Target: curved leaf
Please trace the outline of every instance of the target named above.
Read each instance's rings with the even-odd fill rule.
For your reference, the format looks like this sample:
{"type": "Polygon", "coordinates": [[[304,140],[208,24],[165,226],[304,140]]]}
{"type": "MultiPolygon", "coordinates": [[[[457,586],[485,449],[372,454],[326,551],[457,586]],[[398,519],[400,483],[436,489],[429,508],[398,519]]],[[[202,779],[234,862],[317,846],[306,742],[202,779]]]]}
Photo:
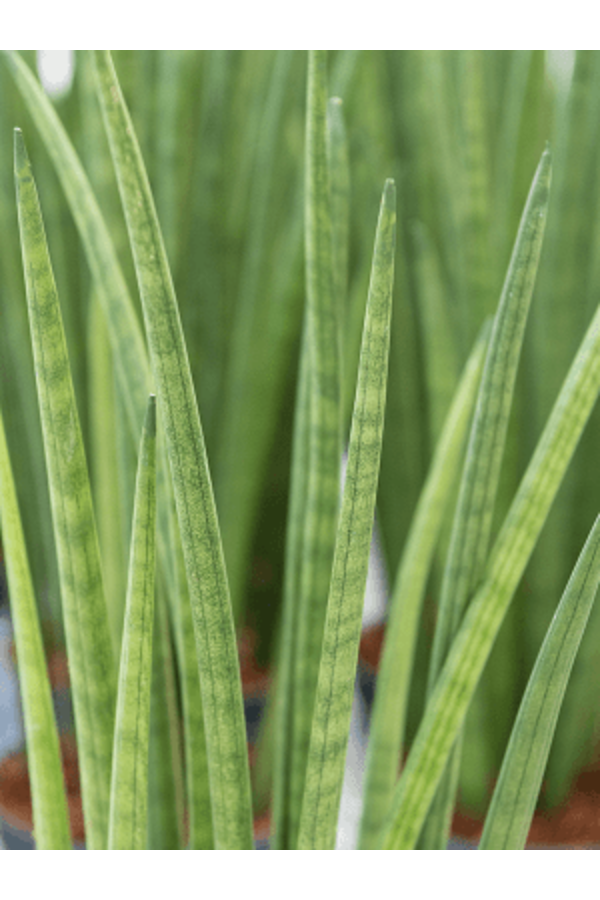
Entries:
{"type": "Polygon", "coordinates": [[[249,849],[253,848],[248,762],[239,667],[224,560],[200,420],[175,295],[148,180],[132,124],[122,96],[109,51],[95,51],[99,94],[127,221],[143,307],[152,362],[166,438],[189,587],[200,666],[216,845],[218,849],[249,849]]]}
{"type": "MultiPolygon", "coordinates": [[[[431,691],[470,596],[480,580],[488,552],[492,522],[520,353],[540,257],[546,219],[551,175],[550,152],[545,149],[534,177],[515,243],[491,335],[468,446],[441,591],[438,617],[431,656],[428,687],[431,691]]],[[[444,849],[457,786],[458,762],[461,751],[459,742],[455,750],[454,775],[450,772],[430,814],[423,849],[444,849]]]]}
{"type": "Polygon", "coordinates": [[[59,303],[50,262],[36,189],[21,132],[15,130],[15,174],[20,231],[39,401],[49,482],[77,730],[87,842],[90,849],[106,848],[113,729],[115,708],[115,673],[88,473],[70,373],[59,303]]]}
{"type": "Polygon", "coordinates": [[[489,557],[481,586],[476,592],[430,699],[404,771],[396,789],[391,813],[383,832],[383,846],[387,849],[411,849],[415,843],[475,690],[480,676],[513,595],[526,567],[539,535],[600,390],[600,308],[590,326],[564,383],[543,433],[489,557]]]}
{"type": "Polygon", "coordinates": [[[491,803],[478,850],[520,850],[524,849],[567,685],[597,592],[600,576],[600,516],[595,522],[567,585],[540,651],[521,704],[491,803]]]}
{"type": "Polygon", "coordinates": [[[404,734],[405,720],[422,603],[441,525],[458,474],[469,424],[471,420],[489,336],[489,322],[473,349],[451,405],[413,520],[396,577],[390,605],[384,645],[379,667],[369,735],[360,844],[363,849],[373,849],[389,808],[397,780],[404,734]]]}
{"type": "Polygon", "coordinates": [[[70,829],[58,736],[39,620],[33,590],[16,493],[6,441],[3,420],[0,414],[0,516],[3,546],[8,582],[12,620],[14,631],[27,746],[27,753],[33,811],[34,836],[38,850],[71,850],[70,829]]]}

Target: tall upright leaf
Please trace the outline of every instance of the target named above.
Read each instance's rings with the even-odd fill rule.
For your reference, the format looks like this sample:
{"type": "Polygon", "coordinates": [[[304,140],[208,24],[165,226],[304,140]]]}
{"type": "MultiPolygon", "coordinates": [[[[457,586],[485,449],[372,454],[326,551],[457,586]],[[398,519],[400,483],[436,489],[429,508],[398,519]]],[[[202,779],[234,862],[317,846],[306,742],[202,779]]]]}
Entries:
{"type": "Polygon", "coordinates": [[[3,421],[0,414],[0,518],[2,541],[7,572],[12,620],[14,630],[23,710],[33,811],[34,836],[38,850],[71,850],[70,831],[58,736],[38,614],[35,601],[17,498],[6,440],[3,421]]]}
{"type": "Polygon", "coordinates": [[[381,846],[388,849],[411,849],[415,844],[499,628],[529,559],[600,390],[600,308],[596,313],[569,371],[533,456],[490,554],[480,586],[473,598],[430,699],[404,771],[396,789],[390,817],[382,832],[381,846]]]}
{"type": "Polygon", "coordinates": [[[132,124],[122,96],[109,51],[95,51],[99,93],[127,221],[143,307],[152,365],[162,412],[194,620],[203,696],[216,843],[217,849],[252,849],[252,837],[249,776],[240,678],[230,600],[215,507],[199,415],[175,295],[148,180],[132,124]]]}
{"type": "MultiPolygon", "coordinates": [[[[519,358],[542,246],[551,174],[550,154],[546,149],[538,166],[524,211],[504,285],[490,340],[468,447],[441,592],[439,612],[430,666],[429,691],[433,688],[448,648],[473,590],[480,581],[488,552],[493,515],[519,358]]],[[[456,787],[456,774],[449,776],[446,798],[441,793],[430,819],[427,844],[444,849],[456,787]]],[[[458,746],[454,754],[461,754],[458,746]]]]}
{"type": "MultiPolygon", "coordinates": [[[[122,494],[135,479],[135,465],[130,465],[143,423],[143,413],[151,379],[149,362],[142,330],[120,265],[115,242],[121,244],[121,229],[112,228],[108,228],[88,179],[70,139],[44,90],[18,53],[7,52],[4,57],[38,128],[54,164],[80,235],[104,314],[111,345],[118,386],[116,401],[124,410],[123,422],[117,421],[120,459],[119,486],[122,494]],[[132,443],[127,447],[124,431],[128,433],[132,443]]],[[[158,509],[158,547],[160,563],[169,584],[174,584],[173,562],[179,551],[168,541],[179,537],[170,531],[169,512],[173,499],[164,447],[159,452],[157,475],[158,509]]],[[[192,680],[195,675],[188,670],[193,665],[197,678],[197,662],[188,653],[182,665],[182,678],[192,680]]],[[[181,591],[171,592],[173,603],[185,605],[185,599],[181,591]]]]}
{"type": "Polygon", "coordinates": [[[487,327],[473,349],[447,416],[426,482],[423,488],[396,576],[389,609],[385,641],[379,668],[375,698],[371,719],[365,780],[365,791],[360,844],[363,849],[374,849],[378,835],[387,814],[397,780],[404,738],[405,722],[420,616],[428,577],[440,530],[454,484],[457,478],[483,366],[489,331],[487,327]]]}
{"type": "Polygon", "coordinates": [[[20,232],[39,400],[49,481],[77,730],[87,842],[91,850],[106,848],[113,730],[115,708],[115,673],[88,474],[69,366],[58,298],[46,242],[37,193],[21,132],[15,130],[15,174],[20,232]]]}
{"type": "Polygon", "coordinates": [[[292,847],[297,839],[324,628],[338,511],[341,456],[341,401],[339,327],[334,291],[333,255],[327,141],[327,56],[325,51],[310,51],[308,69],[305,190],[306,321],[305,332],[309,365],[309,400],[310,408],[309,463],[304,525],[297,640],[293,686],[293,720],[291,754],[291,808],[294,819],[291,832],[292,847]]]}
{"type": "Polygon", "coordinates": [[[492,800],[479,846],[479,850],[520,850],[524,849],[567,684],[592,608],[600,580],[600,516],[594,524],[564,592],[539,654],[522,701],[492,800]]]}
{"type": "Polygon", "coordinates": [[[388,180],[383,193],[377,230],[348,456],[348,464],[336,541],[311,735],[298,845],[299,849],[334,850],[353,698],[363,606],[371,544],[383,430],[390,336],[395,244],[396,204],[395,184],[388,180]]]}
{"type": "Polygon", "coordinates": [[[150,396],[140,449],[133,521],[128,583],[115,725],[108,850],[144,850],[147,846],[148,762],[154,604],[156,520],[156,397],[150,396]]]}

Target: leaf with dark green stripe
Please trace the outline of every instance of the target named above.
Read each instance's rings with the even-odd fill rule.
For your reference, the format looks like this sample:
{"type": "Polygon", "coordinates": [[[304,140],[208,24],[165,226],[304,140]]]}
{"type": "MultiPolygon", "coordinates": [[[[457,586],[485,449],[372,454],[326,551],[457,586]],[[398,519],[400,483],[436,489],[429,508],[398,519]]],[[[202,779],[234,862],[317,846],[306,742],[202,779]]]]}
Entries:
{"type": "Polygon", "coordinates": [[[37,193],[21,133],[15,131],[15,175],[21,239],[39,401],[49,481],[77,730],[87,844],[92,849],[106,848],[115,699],[115,673],[87,467],[75,402],[57,293],[48,253],[37,193]]]}
{"type": "MultiPolygon", "coordinates": [[[[38,81],[17,53],[6,52],[5,59],[36,123],[52,159],[77,226],[105,315],[119,387],[116,403],[124,405],[125,423],[131,436],[131,453],[125,444],[122,423],[117,422],[121,464],[119,474],[121,492],[136,477],[127,461],[133,456],[142,426],[143,413],[150,384],[150,369],[143,334],[121,269],[112,238],[113,231],[109,232],[80,160],[51,103],[38,81]]],[[[170,584],[174,581],[172,566],[175,553],[167,553],[169,529],[167,513],[172,500],[164,452],[160,452],[157,475],[158,511],[158,548],[161,565],[170,584]]],[[[192,662],[197,673],[197,663],[186,656],[188,667],[192,662]]],[[[194,677],[186,670],[185,679],[194,677]]],[[[181,598],[177,595],[173,602],[178,603],[181,598]]]]}
{"type": "MultiPolygon", "coordinates": [[[[540,256],[546,218],[551,173],[550,154],[546,149],[537,170],[523,214],[495,319],[474,416],[441,591],[439,611],[430,665],[429,687],[431,691],[473,589],[480,581],[488,550],[493,515],[519,358],[540,256]]],[[[445,849],[447,826],[456,788],[449,787],[445,797],[441,794],[430,816],[425,840],[427,849],[445,849]]]]}
{"type": "Polygon", "coordinates": [[[388,849],[409,849],[413,848],[461,727],[482,671],[513,595],[525,569],[600,390],[600,310],[598,310],[575,358],[488,560],[480,588],[476,591],[429,702],[402,776],[396,789],[391,813],[383,832],[382,845],[388,849]]]}
{"type": "Polygon", "coordinates": [[[377,230],[348,455],[348,463],[336,542],[308,760],[298,849],[334,850],[352,706],[366,582],[371,543],[383,432],[389,349],[395,248],[396,199],[394,182],[388,181],[384,189],[377,230]]]}
{"type": "Polygon", "coordinates": [[[33,812],[33,827],[37,850],[71,850],[70,829],[58,736],[38,614],[34,596],[18,504],[2,419],[0,414],[0,520],[16,648],[27,748],[27,753],[33,812]]]}
{"type": "Polygon", "coordinates": [[[479,846],[480,850],[524,850],[563,699],[578,649],[586,627],[600,581],[600,516],[595,522],[562,597],[539,654],[522,701],[492,800],[479,846]]]}
{"type": "Polygon", "coordinates": [[[156,525],[156,401],[153,395],[149,401],[140,449],[132,531],[132,536],[115,727],[110,809],[109,850],[145,850],[147,845],[148,757],[154,603],[156,525]]]}
{"type": "Polygon", "coordinates": [[[292,847],[297,840],[323,637],[338,514],[341,454],[341,417],[340,334],[333,278],[333,255],[327,144],[327,51],[310,51],[308,71],[305,189],[305,250],[307,302],[306,309],[306,335],[309,358],[309,390],[310,416],[309,463],[305,514],[295,668],[293,683],[293,719],[291,752],[291,833],[292,847]]]}
{"type": "Polygon", "coordinates": [[[360,844],[363,849],[373,849],[389,808],[397,780],[405,729],[405,722],[418,629],[425,590],[441,526],[454,485],[459,473],[468,429],[471,419],[483,366],[489,331],[487,326],[470,357],[450,408],[413,520],[396,577],[390,605],[384,647],[379,667],[374,705],[371,719],[366,771],[360,844]]]}
{"type": "Polygon", "coordinates": [[[248,764],[240,678],[226,573],[200,420],[174,291],[145,168],[108,51],[95,52],[99,94],[116,169],[136,267],[154,373],[164,425],[191,600],[200,667],[217,849],[249,849],[253,848],[248,764]]]}

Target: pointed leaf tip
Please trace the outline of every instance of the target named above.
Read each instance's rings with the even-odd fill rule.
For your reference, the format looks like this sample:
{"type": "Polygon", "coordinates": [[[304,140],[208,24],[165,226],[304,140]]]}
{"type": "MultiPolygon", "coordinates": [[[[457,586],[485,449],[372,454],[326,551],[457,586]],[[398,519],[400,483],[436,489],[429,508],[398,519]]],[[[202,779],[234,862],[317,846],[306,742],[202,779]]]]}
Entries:
{"type": "Polygon", "coordinates": [[[25,169],[29,167],[29,160],[26,148],[22,131],[20,128],[16,127],[14,130],[14,158],[15,174],[19,174],[25,169]]]}
{"type": "Polygon", "coordinates": [[[156,395],[150,394],[149,396],[146,417],[146,430],[149,437],[155,437],[156,433],[156,395]]]}
{"type": "Polygon", "coordinates": [[[386,208],[390,209],[391,211],[395,212],[396,208],[396,190],[395,181],[392,179],[387,179],[385,183],[383,195],[383,202],[386,208]]]}

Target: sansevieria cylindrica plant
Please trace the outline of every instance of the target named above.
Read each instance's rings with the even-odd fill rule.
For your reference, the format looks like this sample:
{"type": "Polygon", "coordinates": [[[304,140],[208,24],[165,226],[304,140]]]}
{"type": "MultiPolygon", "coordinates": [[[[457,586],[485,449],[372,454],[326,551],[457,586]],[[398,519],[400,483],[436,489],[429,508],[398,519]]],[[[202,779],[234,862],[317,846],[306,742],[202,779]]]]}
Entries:
{"type": "Polygon", "coordinates": [[[579,146],[590,190],[572,169],[573,148],[600,103],[598,55],[578,54],[571,86],[548,82],[546,60],[538,51],[308,51],[80,51],[68,95],[50,97],[21,52],[4,51],[0,81],[1,278],[0,524],[24,715],[36,848],[73,848],[46,652],[64,641],[68,662],[87,849],[254,849],[254,815],[268,805],[270,850],[336,849],[375,516],[390,584],[384,641],[369,724],[357,849],[447,849],[455,809],[466,800],[485,817],[480,849],[523,849],[546,775],[545,798],[564,798],[578,766],[591,760],[597,736],[597,670],[583,635],[598,633],[593,604],[600,579],[599,494],[584,435],[600,389],[600,314],[591,298],[600,274],[593,254],[600,231],[592,145],[579,146]],[[271,678],[258,740],[249,757],[238,637],[251,627],[271,678]],[[585,753],[562,733],[561,716],[574,723],[579,702],[586,702],[585,753]],[[576,273],[560,254],[561,217],[580,235],[576,273]],[[543,589],[547,615],[529,595],[543,589]]]}

